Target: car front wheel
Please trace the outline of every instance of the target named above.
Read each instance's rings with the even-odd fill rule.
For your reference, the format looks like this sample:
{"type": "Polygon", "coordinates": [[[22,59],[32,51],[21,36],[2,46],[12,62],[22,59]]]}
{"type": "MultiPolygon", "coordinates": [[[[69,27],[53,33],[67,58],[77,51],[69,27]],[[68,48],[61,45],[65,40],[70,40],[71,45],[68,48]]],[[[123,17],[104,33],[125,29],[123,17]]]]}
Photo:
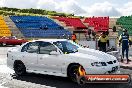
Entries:
{"type": "Polygon", "coordinates": [[[19,76],[24,75],[26,73],[26,69],[25,65],[21,62],[16,62],[14,65],[14,69],[15,73],[19,76]]]}
{"type": "Polygon", "coordinates": [[[80,76],[84,76],[85,74],[85,71],[83,67],[79,65],[73,65],[69,67],[68,72],[68,76],[72,81],[77,82],[77,81],[79,77],[80,76]],[[83,70],[83,72],[84,74],[81,74],[79,70],[83,70]]]}

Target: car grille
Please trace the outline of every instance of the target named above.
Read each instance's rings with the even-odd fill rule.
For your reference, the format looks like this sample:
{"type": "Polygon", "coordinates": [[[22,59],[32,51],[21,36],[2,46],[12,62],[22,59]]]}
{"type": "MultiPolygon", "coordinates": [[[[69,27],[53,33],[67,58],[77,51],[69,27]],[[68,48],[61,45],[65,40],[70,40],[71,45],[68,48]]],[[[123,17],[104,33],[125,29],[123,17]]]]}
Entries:
{"type": "Polygon", "coordinates": [[[109,64],[113,64],[117,62],[116,60],[107,62],[109,64]]]}
{"type": "Polygon", "coordinates": [[[108,65],[104,62],[101,62],[102,66],[106,66],[108,65]]]}
{"type": "Polygon", "coordinates": [[[115,60],[112,62],[116,63],[118,61],[115,60]]]}
{"type": "Polygon", "coordinates": [[[114,64],[113,63],[112,61],[110,61],[106,63],[110,64],[114,64]]]}

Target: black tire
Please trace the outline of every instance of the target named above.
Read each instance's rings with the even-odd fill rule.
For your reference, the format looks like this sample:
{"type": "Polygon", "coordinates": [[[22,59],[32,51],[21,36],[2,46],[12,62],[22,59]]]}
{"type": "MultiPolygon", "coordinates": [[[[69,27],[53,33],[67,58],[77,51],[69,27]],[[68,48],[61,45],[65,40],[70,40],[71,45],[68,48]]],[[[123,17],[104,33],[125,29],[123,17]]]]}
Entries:
{"type": "Polygon", "coordinates": [[[6,46],[6,43],[2,43],[2,46],[6,46]]]}
{"type": "Polygon", "coordinates": [[[87,81],[85,77],[80,77],[77,81],[77,82],[79,85],[83,85],[86,84],[86,80],[87,81]]]}
{"type": "Polygon", "coordinates": [[[3,46],[1,42],[0,46],[3,46]]]}
{"type": "Polygon", "coordinates": [[[67,73],[69,78],[74,82],[77,82],[77,76],[79,73],[78,68],[81,66],[79,65],[73,65],[68,68],[68,73],[67,73]]]}
{"type": "Polygon", "coordinates": [[[15,62],[14,65],[14,70],[16,74],[16,75],[21,76],[25,74],[26,73],[26,69],[25,65],[21,62],[15,62]]]}

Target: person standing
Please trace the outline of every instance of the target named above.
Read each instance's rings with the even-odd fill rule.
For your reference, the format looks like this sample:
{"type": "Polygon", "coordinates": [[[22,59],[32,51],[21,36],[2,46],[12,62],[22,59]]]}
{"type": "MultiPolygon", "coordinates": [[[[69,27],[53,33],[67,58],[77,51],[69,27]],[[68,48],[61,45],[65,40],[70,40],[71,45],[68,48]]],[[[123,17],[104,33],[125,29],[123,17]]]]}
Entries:
{"type": "Polygon", "coordinates": [[[128,34],[126,29],[123,29],[123,33],[120,35],[119,40],[119,48],[122,42],[122,55],[121,62],[123,62],[124,57],[124,53],[126,50],[126,54],[127,64],[132,60],[130,60],[128,59],[128,55],[129,47],[129,41],[130,43],[129,38],[129,34],[128,34]]]}
{"type": "Polygon", "coordinates": [[[77,42],[76,41],[77,37],[76,39],[76,34],[74,33],[73,32],[72,37],[73,42],[77,42]]]}
{"type": "Polygon", "coordinates": [[[109,39],[105,32],[103,32],[99,38],[98,43],[99,51],[106,52],[106,44],[109,48],[109,39]]]}

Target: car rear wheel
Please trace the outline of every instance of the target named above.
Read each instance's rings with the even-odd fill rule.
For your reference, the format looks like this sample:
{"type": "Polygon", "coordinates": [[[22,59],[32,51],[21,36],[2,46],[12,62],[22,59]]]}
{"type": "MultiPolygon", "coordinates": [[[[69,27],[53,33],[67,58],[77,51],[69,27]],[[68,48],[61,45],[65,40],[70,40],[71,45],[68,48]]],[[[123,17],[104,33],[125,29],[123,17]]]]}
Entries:
{"type": "Polygon", "coordinates": [[[2,46],[6,46],[6,43],[2,43],[2,46]]]}
{"type": "Polygon", "coordinates": [[[1,42],[0,45],[1,46],[3,46],[1,42]]]}
{"type": "Polygon", "coordinates": [[[83,75],[82,74],[80,75],[80,73],[79,69],[82,69],[84,73],[85,71],[81,65],[73,65],[69,67],[68,72],[68,77],[74,82],[78,82],[79,76],[80,76],[84,76],[85,72],[83,75]]]}
{"type": "Polygon", "coordinates": [[[26,73],[26,69],[25,65],[21,62],[16,62],[14,65],[14,70],[17,75],[20,76],[24,75],[26,73]]]}

